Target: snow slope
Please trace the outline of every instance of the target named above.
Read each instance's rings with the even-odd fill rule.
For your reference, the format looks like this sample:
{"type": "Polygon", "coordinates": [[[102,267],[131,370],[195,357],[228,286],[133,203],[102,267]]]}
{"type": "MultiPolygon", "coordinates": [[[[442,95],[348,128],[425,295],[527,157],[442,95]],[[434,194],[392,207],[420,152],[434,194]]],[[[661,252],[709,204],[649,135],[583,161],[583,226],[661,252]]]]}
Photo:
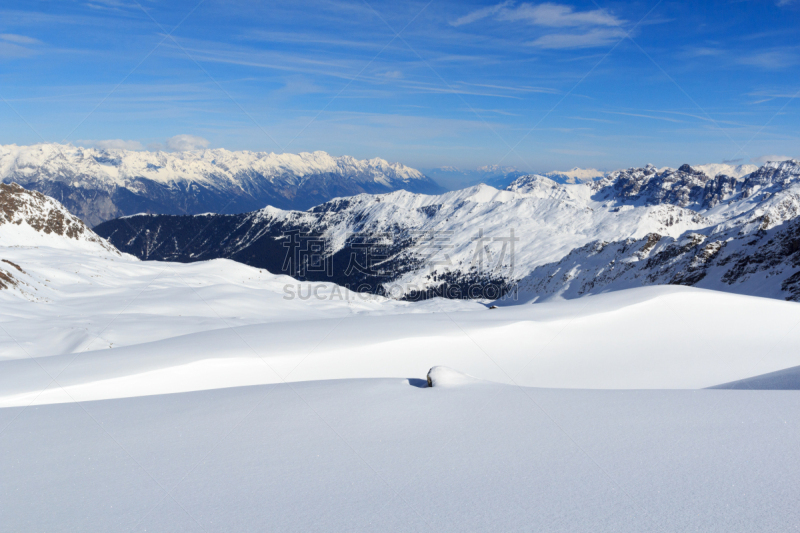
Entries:
{"type": "MultiPolygon", "coordinates": [[[[182,294],[185,304],[153,305],[164,296],[159,285],[121,299],[104,315],[99,313],[79,321],[101,332],[99,341],[86,331],[69,332],[78,339],[66,335],[69,319],[53,320],[47,314],[33,315],[33,306],[46,304],[27,302],[1,323],[10,360],[0,361],[0,406],[92,400],[288,381],[378,377],[424,377],[430,367],[444,365],[482,379],[527,386],[569,388],[702,388],[800,365],[795,348],[800,336],[793,326],[800,321],[800,309],[797,304],[680,287],[643,288],[565,302],[488,309],[468,302],[432,300],[422,305],[383,301],[367,304],[297,302],[274,298],[269,310],[250,309],[246,297],[239,298],[234,288],[202,287],[197,270],[176,281],[179,271],[168,274],[158,285],[181,282],[193,287],[182,294]],[[30,359],[29,355],[60,353],[55,340],[64,337],[62,354],[30,359]],[[42,331],[49,331],[49,341],[40,341],[42,331]],[[193,305],[187,316],[174,316],[193,305]]],[[[102,294],[93,305],[103,310],[102,294]]],[[[251,280],[242,289],[259,285],[251,280]]]]}
{"type": "Polygon", "coordinates": [[[0,428],[12,423],[0,438],[0,521],[11,531],[445,531],[654,532],[675,531],[732,532],[792,532],[800,520],[798,498],[800,402],[796,391],[624,391],[524,389],[506,385],[477,384],[451,388],[418,389],[399,379],[329,381],[226,389],[192,393],[0,410],[0,428]]]}

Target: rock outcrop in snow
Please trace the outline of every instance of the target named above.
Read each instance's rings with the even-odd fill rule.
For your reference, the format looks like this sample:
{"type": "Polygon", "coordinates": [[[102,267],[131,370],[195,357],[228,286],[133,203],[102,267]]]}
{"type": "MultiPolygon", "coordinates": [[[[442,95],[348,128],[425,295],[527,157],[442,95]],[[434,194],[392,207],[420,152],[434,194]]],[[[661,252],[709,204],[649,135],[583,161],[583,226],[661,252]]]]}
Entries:
{"type": "Polygon", "coordinates": [[[28,190],[15,183],[9,185],[0,183],[0,244],[4,246],[30,246],[45,245],[59,247],[90,247],[118,253],[114,247],[87,227],[80,219],[69,212],[65,207],[55,200],[38,192],[28,190]]]}
{"type": "Polygon", "coordinates": [[[232,213],[245,212],[271,205],[282,208],[305,209],[336,197],[367,193],[383,193],[401,189],[422,193],[442,192],[437,184],[417,170],[398,163],[389,163],[382,159],[358,160],[350,156],[333,157],[324,152],[289,154],[244,151],[236,152],[220,149],[179,152],[142,152],[116,149],[102,150],[55,144],[40,144],[31,146],[0,146],[0,182],[14,182],[56,198],[90,225],[121,216],[144,212],[176,214],[194,214],[208,212],[232,213]]]}
{"type": "MultiPolygon", "coordinates": [[[[35,191],[29,191],[15,183],[9,185],[0,183],[0,290],[9,290],[18,296],[31,300],[39,300],[38,287],[46,277],[32,277],[21,264],[16,254],[20,249],[34,249],[36,254],[40,253],[39,247],[54,248],[108,258],[121,258],[120,252],[105,240],[91,230],[78,218],[70,213],[65,207],[55,200],[35,191]]],[[[126,256],[130,260],[135,261],[134,257],[126,256]]]]}
{"type": "Polygon", "coordinates": [[[433,366],[427,374],[427,379],[428,387],[446,388],[477,383],[481,382],[478,379],[445,366],[433,366]]]}

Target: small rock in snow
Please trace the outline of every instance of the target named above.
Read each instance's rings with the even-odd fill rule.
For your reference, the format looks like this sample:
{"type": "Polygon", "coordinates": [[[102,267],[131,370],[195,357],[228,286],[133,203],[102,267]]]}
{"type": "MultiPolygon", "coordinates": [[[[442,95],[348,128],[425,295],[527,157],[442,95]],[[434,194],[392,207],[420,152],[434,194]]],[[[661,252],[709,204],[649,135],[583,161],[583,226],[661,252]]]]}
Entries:
{"type": "Polygon", "coordinates": [[[427,375],[428,387],[450,387],[474,383],[478,381],[476,378],[444,366],[435,366],[430,369],[427,375]]]}

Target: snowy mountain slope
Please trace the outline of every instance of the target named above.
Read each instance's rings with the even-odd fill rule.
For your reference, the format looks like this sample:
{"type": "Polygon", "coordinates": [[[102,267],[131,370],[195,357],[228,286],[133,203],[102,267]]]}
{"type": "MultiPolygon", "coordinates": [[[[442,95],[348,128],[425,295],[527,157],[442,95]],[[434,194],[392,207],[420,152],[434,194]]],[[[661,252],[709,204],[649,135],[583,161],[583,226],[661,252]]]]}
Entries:
{"type": "Polygon", "coordinates": [[[595,241],[607,243],[641,239],[652,233],[679,240],[696,233],[710,238],[717,233],[744,235],[791,221],[800,213],[800,162],[770,163],[742,179],[721,175],[712,178],[688,166],[660,171],[651,166],[615,172],[596,182],[561,185],[541,175],[521,176],[503,192],[483,185],[432,197],[404,192],[336,199],[305,212],[284,211],[271,208],[236,216],[201,216],[197,217],[135,216],[102,224],[97,231],[123,250],[145,259],[188,261],[226,257],[275,272],[299,273],[286,270],[291,233],[315,235],[324,242],[323,254],[330,259],[331,270],[301,272],[303,279],[330,280],[379,293],[415,298],[435,293],[463,298],[474,287],[473,297],[495,298],[539,266],[562,260],[572,251],[595,241]],[[382,238],[374,271],[352,270],[353,257],[363,266],[367,260],[363,236],[382,238]]]}
{"type": "MultiPolygon", "coordinates": [[[[483,380],[537,387],[626,389],[703,388],[800,365],[795,345],[800,339],[800,331],[791,327],[800,320],[800,306],[788,302],[681,287],[647,287],[567,301],[489,309],[469,302],[432,300],[416,304],[390,301],[284,300],[277,286],[273,297],[265,280],[239,281],[232,275],[217,274],[214,284],[203,287],[200,282],[209,272],[194,266],[176,265],[176,271],[165,274],[164,287],[149,289],[104,330],[126,300],[118,290],[113,300],[99,291],[84,289],[84,302],[93,301],[97,310],[87,318],[63,304],[61,320],[52,320],[56,310],[36,310],[37,303],[27,302],[29,327],[20,320],[2,326],[33,354],[63,353],[33,360],[17,350],[14,358],[0,362],[0,405],[7,406],[83,401],[282,382],[381,377],[424,377],[428,369],[441,364],[483,380]],[[51,339],[70,322],[85,326],[89,320],[99,328],[103,339],[77,347],[65,340],[61,352],[55,340],[42,340],[40,331],[52,331],[51,339]],[[179,273],[195,291],[172,288],[179,273]],[[152,304],[165,295],[171,299],[162,307],[152,304]],[[59,385],[43,390],[57,374],[59,385]],[[243,296],[246,288],[256,293],[250,298],[243,296]],[[259,296],[264,303],[260,309],[254,304],[259,296]]],[[[209,262],[207,269],[225,267],[228,262],[209,262]]]]}
{"type": "MultiPolygon", "coordinates": [[[[86,249],[73,250],[46,246],[28,247],[7,247],[0,245],[0,272],[10,272],[19,284],[13,291],[0,290],[0,305],[3,309],[0,334],[0,359],[48,356],[114,348],[155,341],[192,333],[260,323],[339,317],[362,313],[430,312],[430,306],[416,306],[371,295],[355,295],[344,289],[336,290],[333,284],[306,283],[227,260],[218,260],[188,265],[140,261],[126,254],[102,254],[86,249]],[[290,287],[295,297],[289,299],[285,287],[290,287]]],[[[464,305],[457,302],[445,302],[466,309],[485,309],[478,304],[464,305]]]]}
{"type": "Polygon", "coordinates": [[[622,235],[639,237],[654,231],[674,235],[706,225],[702,216],[692,211],[672,205],[644,206],[638,209],[618,211],[603,208],[591,199],[591,189],[586,186],[560,186],[540,176],[538,186],[527,185],[524,190],[499,191],[484,185],[431,197],[401,191],[384,195],[364,195],[331,201],[306,212],[283,211],[270,208],[247,214],[230,216],[213,215],[192,217],[136,216],[104,223],[95,229],[123,250],[146,259],[189,261],[225,257],[275,272],[284,272],[289,232],[318,234],[325,242],[325,253],[330,257],[333,273],[306,271],[305,278],[319,280],[331,279],[340,284],[367,284],[375,292],[397,286],[403,295],[415,290],[441,286],[452,272],[458,279],[448,281],[465,289],[475,281],[513,280],[528,273],[536,265],[561,258],[573,248],[595,239],[622,235]],[[374,270],[345,273],[355,254],[361,266],[369,261],[361,239],[382,236],[387,240],[374,255],[382,257],[374,270]]]}
{"type": "Polygon", "coordinates": [[[132,256],[122,254],[104,239],[97,235],[58,202],[40,193],[29,191],[16,184],[0,184],[0,291],[4,290],[29,299],[39,299],[37,283],[28,271],[26,261],[22,261],[22,267],[17,252],[22,247],[37,250],[54,248],[75,253],[114,259],[126,259],[136,261],[132,256]]]}
{"type": "Polygon", "coordinates": [[[574,250],[560,261],[538,267],[517,284],[521,299],[525,300],[558,297],[571,298],[613,290],[657,284],[679,284],[758,296],[800,301],[800,218],[766,230],[758,230],[752,233],[743,233],[737,228],[708,236],[698,233],[690,233],[677,239],[653,233],[643,238],[612,242],[593,242],[574,250]]]}
{"type": "Polygon", "coordinates": [[[7,183],[15,182],[54,197],[91,225],[116,217],[142,212],[170,213],[239,212],[262,208],[266,205],[304,209],[336,197],[364,193],[380,193],[400,189],[426,193],[440,192],[441,188],[417,170],[398,163],[391,164],[382,159],[360,160],[348,156],[333,157],[324,152],[293,154],[278,154],[262,152],[236,152],[220,149],[179,152],[143,152],[115,149],[101,150],[56,144],[40,144],[31,146],[0,146],[0,181],[7,183]]]}
{"type": "Polygon", "coordinates": [[[367,531],[522,531],[631,533],[669,531],[785,533],[800,521],[798,439],[800,408],[797,391],[605,391],[526,389],[503,385],[479,384],[443,389],[419,389],[400,379],[330,381],[238,388],[76,404],[0,409],[0,428],[11,422],[0,443],[0,519],[12,531],[367,531]]]}
{"type": "MultiPolygon", "coordinates": [[[[677,238],[657,233],[638,239],[631,238],[612,241],[594,241],[572,251],[560,261],[537,267],[517,285],[525,300],[558,297],[573,297],[623,288],[654,284],[681,284],[726,291],[800,301],[800,181],[800,165],[795,160],[781,163],[770,163],[741,180],[732,180],[720,175],[700,190],[699,185],[687,186],[687,180],[674,180],[675,187],[670,191],[674,200],[686,204],[712,206],[703,212],[705,217],[717,223],[697,231],[686,232],[677,238]]],[[[622,201],[649,201],[660,195],[646,181],[642,188],[636,184],[628,189],[638,191],[633,198],[627,197],[622,201]]]]}

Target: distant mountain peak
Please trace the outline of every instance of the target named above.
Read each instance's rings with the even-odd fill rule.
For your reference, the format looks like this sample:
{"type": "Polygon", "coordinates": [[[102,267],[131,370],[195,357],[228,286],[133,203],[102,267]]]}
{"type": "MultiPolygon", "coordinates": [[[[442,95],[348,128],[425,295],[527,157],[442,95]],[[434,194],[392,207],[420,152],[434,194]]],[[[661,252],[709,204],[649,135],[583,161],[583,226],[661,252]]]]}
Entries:
{"type": "Polygon", "coordinates": [[[607,174],[594,168],[583,168],[575,167],[568,171],[552,171],[545,174],[548,177],[557,181],[565,183],[572,183],[589,181],[600,178],[601,178],[607,174]]]}

